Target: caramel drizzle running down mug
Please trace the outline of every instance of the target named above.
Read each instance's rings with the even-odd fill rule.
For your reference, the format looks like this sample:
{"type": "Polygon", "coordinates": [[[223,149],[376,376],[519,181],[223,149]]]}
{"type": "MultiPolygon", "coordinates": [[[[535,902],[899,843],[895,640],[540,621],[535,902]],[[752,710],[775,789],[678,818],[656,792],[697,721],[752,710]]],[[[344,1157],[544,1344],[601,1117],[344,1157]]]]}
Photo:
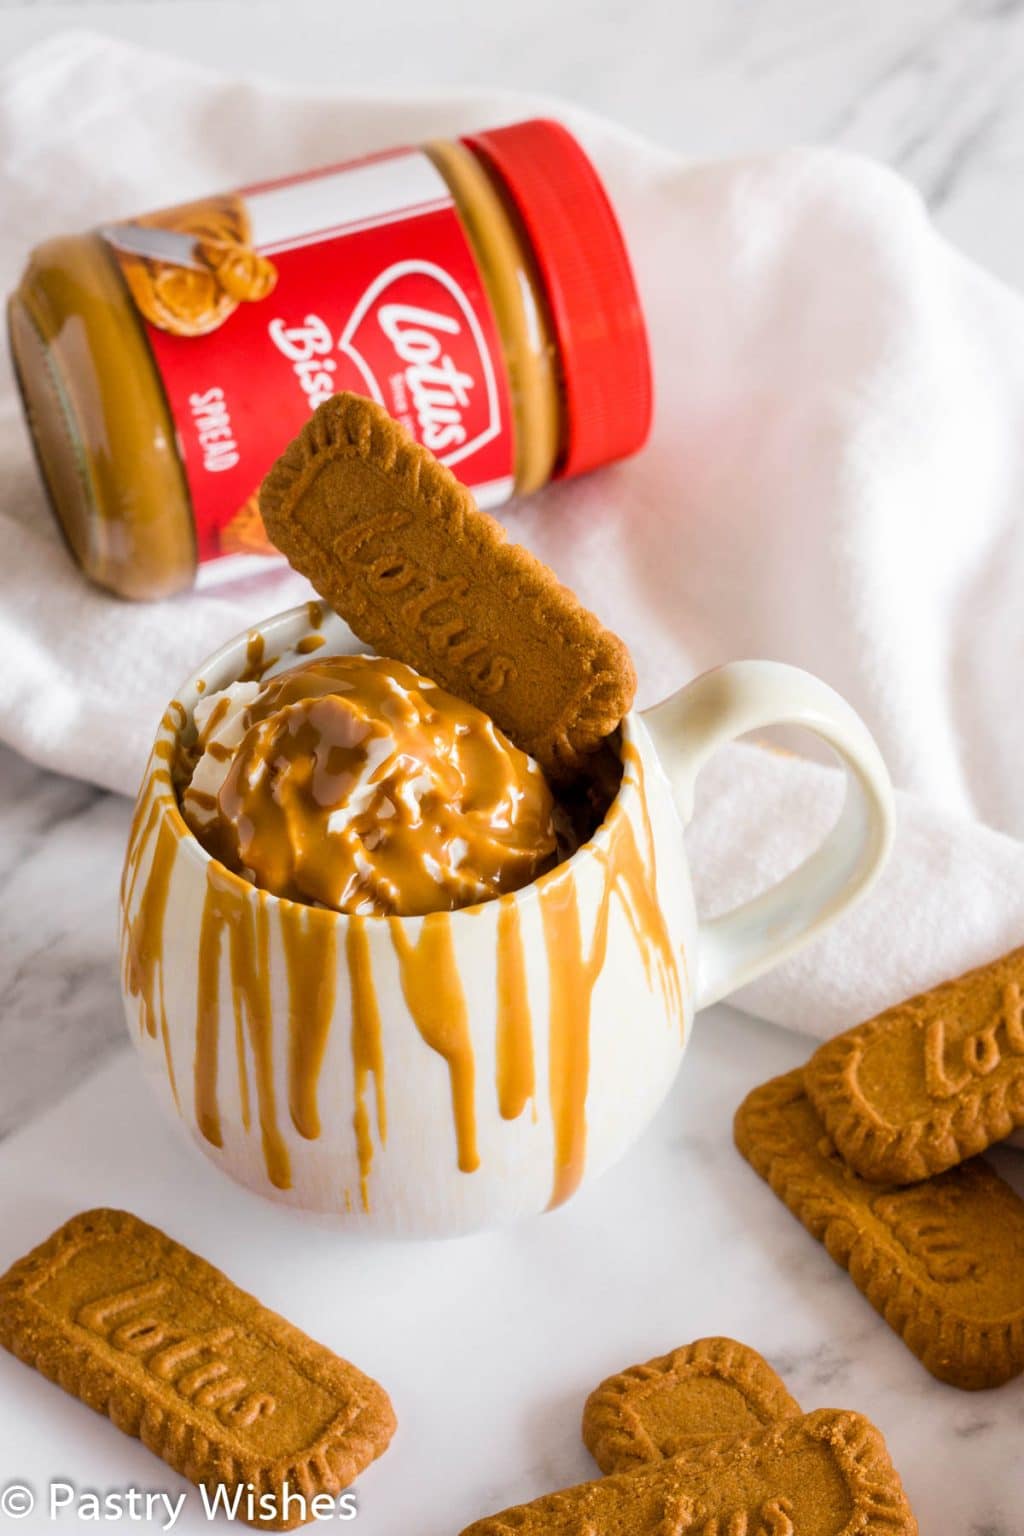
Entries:
{"type": "Polygon", "coordinates": [[[694,1012],[778,963],[864,893],[885,860],[891,837],[892,793],[884,766],[865,725],[832,689],[795,668],[763,662],[735,663],[706,674],[659,706],[622,723],[622,785],[601,827],[574,856],[525,888],[479,906],[417,918],[356,917],[286,901],[257,889],[210,858],[181,820],[170,771],[199,697],[247,674],[297,664],[319,640],[318,655],[356,651],[351,633],[329,609],[314,603],[273,618],[212,656],[166,711],[142,784],[126,855],[121,900],[122,981],[129,1029],[162,1094],[207,1156],[232,1177],[263,1195],[370,1230],[434,1236],[467,1232],[558,1205],[622,1154],[649,1122],[671,1085],[689,1040],[694,1012]],[[838,823],[806,863],[756,899],[711,922],[697,921],[683,842],[695,778],[707,756],[734,736],[782,722],[808,726],[835,750],[847,770],[847,796],[838,823]]]}

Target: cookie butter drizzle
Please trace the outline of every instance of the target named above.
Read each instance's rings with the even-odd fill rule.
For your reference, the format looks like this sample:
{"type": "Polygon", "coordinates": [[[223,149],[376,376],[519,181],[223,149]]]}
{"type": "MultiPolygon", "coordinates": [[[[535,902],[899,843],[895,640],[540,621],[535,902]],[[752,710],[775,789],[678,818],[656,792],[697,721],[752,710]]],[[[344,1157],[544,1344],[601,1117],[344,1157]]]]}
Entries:
{"type": "MultiPolygon", "coordinates": [[[[177,1106],[179,1099],[167,1025],[164,996],[163,933],[178,840],[186,832],[177,812],[173,818],[165,814],[160,800],[173,794],[171,766],[175,748],[165,736],[156,743],[153,763],[133,815],[120,891],[121,908],[125,916],[121,974],[127,994],[140,999],[140,1024],[154,1039],[159,1028],[170,1086],[177,1106]],[[135,896],[143,853],[152,843],[152,856],[134,922],[126,921],[135,896]]],[[[186,720],[186,710],[178,701],[171,701],[160,726],[176,740],[186,720]]]]}
{"type": "Polygon", "coordinates": [[[373,1140],[366,1100],[368,1076],[372,1073],[375,1085],[377,1132],[382,1146],[386,1140],[387,1127],[381,1021],[378,1002],[374,985],[366,918],[358,915],[348,917],[346,929],[346,957],[349,976],[351,1008],[351,1042],[355,1106],[353,1119],[359,1168],[361,1201],[364,1211],[370,1211],[369,1179],[373,1158],[373,1140]]]}
{"type": "Polygon", "coordinates": [[[295,1127],[305,1139],[317,1140],[321,1129],[317,1090],[334,1010],[337,967],[336,950],[337,922],[332,912],[286,901],[280,905],[280,918],[288,981],[289,1011],[289,1053],[288,1070],[290,1114],[295,1127]]]}
{"type": "MultiPolygon", "coordinates": [[[[287,1049],[290,1116],[296,1130],[308,1140],[319,1136],[318,1087],[334,1009],[337,925],[345,924],[345,956],[350,990],[355,1139],[362,1209],[369,1211],[374,1139],[367,1099],[370,1075],[374,1080],[377,1140],[384,1145],[387,1129],[381,1020],[372,968],[368,925],[387,921],[409,1013],[425,1043],[445,1060],[449,1075],[458,1165],[467,1174],[478,1168],[475,1061],[449,912],[428,913],[412,938],[408,919],[339,915],[282,899],[277,902],[290,1000],[287,1049]]],[[[606,953],[612,897],[619,899],[638,947],[649,986],[658,985],[669,1018],[685,1027],[680,962],[656,896],[656,857],[638,753],[630,743],[623,745],[623,786],[632,785],[640,808],[644,849],[618,802],[607,816],[607,837],[587,847],[604,872],[597,910],[585,941],[573,872],[564,863],[535,882],[549,970],[549,1095],[554,1134],[553,1207],[571,1196],[584,1171],[592,998],[606,953]]],[[[282,1190],[291,1184],[290,1158],[280,1127],[273,1072],[268,894],[210,860],[201,930],[194,1067],[195,1113],[200,1132],[214,1145],[222,1146],[218,1091],[220,974],[225,937],[234,1003],[237,1066],[244,1127],[250,1124],[248,1062],[251,1057],[265,1166],[270,1182],[282,1190]]],[[[188,832],[168,800],[171,745],[160,742],[148,789],[136,811],[122,886],[125,984],[139,1000],[142,1025],[152,1037],[162,1032],[169,1078],[175,1083],[163,1004],[162,941],[176,842],[188,832]],[[154,845],[138,904],[131,914],[144,851],[154,845]]],[[[535,1095],[533,1033],[521,928],[521,903],[514,894],[498,899],[496,929],[497,1024],[495,1089],[501,1116],[516,1120],[535,1095]]],[[[170,713],[164,727],[180,730],[180,716],[170,713]]]]}
{"type": "Polygon", "coordinates": [[[467,1174],[479,1168],[475,1114],[475,1065],[466,1004],[454,952],[450,914],[444,911],[425,916],[416,941],[411,940],[402,919],[390,918],[392,940],[399,962],[403,994],[415,1024],[424,1041],[444,1059],[449,1070],[459,1169],[467,1174]]]}
{"type": "Polygon", "coordinates": [[[519,904],[514,895],[502,897],[498,904],[496,981],[497,995],[496,1085],[500,1115],[507,1120],[517,1119],[535,1094],[535,1071],[532,1032],[519,904]]]}
{"type": "Polygon", "coordinates": [[[239,681],[261,681],[269,670],[277,663],[279,657],[267,657],[265,653],[265,638],[259,630],[253,630],[248,633],[245,667],[239,677],[239,681]]]}
{"type": "Polygon", "coordinates": [[[549,1093],[555,1145],[553,1186],[549,1209],[561,1204],[576,1190],[584,1173],[586,1147],[586,1102],[589,1078],[590,1017],[594,990],[605,960],[612,895],[619,897],[640,952],[649,989],[657,978],[666,1010],[682,1032],[684,1025],[682,990],[676,954],[657,896],[656,851],[646,804],[641,758],[632,743],[623,743],[623,786],[634,786],[642,817],[645,848],[642,856],[630,821],[617,803],[608,817],[609,837],[605,845],[593,843],[589,851],[603,867],[604,879],[588,947],[584,945],[576,882],[561,869],[537,883],[549,972],[549,1093]]]}

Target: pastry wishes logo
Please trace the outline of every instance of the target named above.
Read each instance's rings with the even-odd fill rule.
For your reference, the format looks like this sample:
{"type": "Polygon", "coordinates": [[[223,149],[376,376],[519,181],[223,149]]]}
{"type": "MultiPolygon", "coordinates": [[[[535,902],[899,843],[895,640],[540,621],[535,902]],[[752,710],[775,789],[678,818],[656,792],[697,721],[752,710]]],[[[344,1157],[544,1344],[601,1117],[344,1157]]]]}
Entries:
{"type": "Polygon", "coordinates": [[[370,396],[410,429],[414,436],[446,465],[455,466],[498,436],[502,427],[495,366],[474,308],[456,280],[438,264],[423,260],[407,260],[390,265],[364,290],[338,339],[322,316],[309,313],[298,326],[276,317],[267,328],[272,343],[289,362],[312,410],[343,388],[370,396]]]}
{"type": "Polygon", "coordinates": [[[69,1481],[55,1480],[40,1495],[28,1482],[11,1482],[0,1490],[0,1515],[11,1521],[33,1520],[23,1529],[37,1531],[44,1518],[57,1525],[63,1522],[134,1525],[166,1533],[175,1530],[184,1511],[198,1502],[203,1518],[211,1523],[223,1516],[278,1528],[315,1522],[356,1520],[359,1512],[355,1493],[307,1495],[285,1483],[277,1490],[258,1490],[251,1484],[201,1486],[173,1491],[133,1487],[79,1488],[69,1481]]]}

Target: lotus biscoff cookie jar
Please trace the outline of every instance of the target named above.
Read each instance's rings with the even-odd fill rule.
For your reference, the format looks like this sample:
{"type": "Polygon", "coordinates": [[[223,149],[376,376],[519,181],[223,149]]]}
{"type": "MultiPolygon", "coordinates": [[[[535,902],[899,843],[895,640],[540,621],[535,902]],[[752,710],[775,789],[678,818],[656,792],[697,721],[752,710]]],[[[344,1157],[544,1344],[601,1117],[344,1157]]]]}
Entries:
{"type": "Polygon", "coordinates": [[[623,238],[598,174],[575,139],[555,121],[537,120],[256,185],[42,244],[33,253],[9,307],[12,353],[42,475],[71,550],[91,579],[124,597],[157,598],[272,555],[254,494],[269,466],[320,402],[345,389],[375,398],[489,506],[635,452],[647,436],[651,411],[650,369],[643,317],[623,238]]]}

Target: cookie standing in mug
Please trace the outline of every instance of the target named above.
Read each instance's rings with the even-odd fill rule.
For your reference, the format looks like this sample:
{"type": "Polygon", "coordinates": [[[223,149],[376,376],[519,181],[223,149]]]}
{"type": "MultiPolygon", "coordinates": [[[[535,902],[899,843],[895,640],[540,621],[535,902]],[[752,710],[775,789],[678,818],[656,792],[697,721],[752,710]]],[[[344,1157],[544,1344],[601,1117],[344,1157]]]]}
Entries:
{"type": "MultiPolygon", "coordinates": [[[[494,591],[487,609],[488,643],[516,657],[516,605],[500,602],[503,561],[511,583],[540,582],[559,622],[600,635],[600,625],[531,557],[507,547],[448,471],[407,472],[417,445],[395,447],[391,423],[350,455],[343,483],[348,504],[360,505],[360,483],[394,476],[387,569],[376,572],[372,642],[395,658],[348,659],[361,649],[346,625],[325,607],[314,609],[321,644],[309,661],[310,611],[305,607],[274,618],[210,658],[167,710],[141,792],[125,869],[122,921],[124,987],[130,1030],[165,1094],[203,1150],[231,1176],[271,1197],[369,1228],[432,1235],[463,1232],[556,1206],[620,1155],[646,1126],[672,1083],[690,1036],[694,1012],[788,953],[868,886],[886,853],[890,821],[888,778],[864,726],[830,689],[794,669],[749,662],[708,674],[644,717],[628,709],[632,668],[620,674],[620,703],[583,759],[576,719],[540,676],[531,739],[521,740],[530,669],[484,714],[472,683],[479,652],[461,641],[460,585],[447,585],[443,686],[404,665],[423,658],[402,654],[402,611],[410,596],[394,573],[422,567],[420,489],[452,539],[474,539],[484,523],[494,591]],[[839,823],[812,861],[752,904],[704,926],[697,923],[682,838],[696,772],[720,742],[780,719],[809,725],[833,745],[848,766],[848,799],[839,823]],[[261,681],[255,656],[277,658],[261,681]]],[[[585,685],[564,695],[586,720],[614,694],[610,679],[597,701],[585,685]]],[[[299,494],[331,494],[332,479],[299,474],[299,494]]]]}

